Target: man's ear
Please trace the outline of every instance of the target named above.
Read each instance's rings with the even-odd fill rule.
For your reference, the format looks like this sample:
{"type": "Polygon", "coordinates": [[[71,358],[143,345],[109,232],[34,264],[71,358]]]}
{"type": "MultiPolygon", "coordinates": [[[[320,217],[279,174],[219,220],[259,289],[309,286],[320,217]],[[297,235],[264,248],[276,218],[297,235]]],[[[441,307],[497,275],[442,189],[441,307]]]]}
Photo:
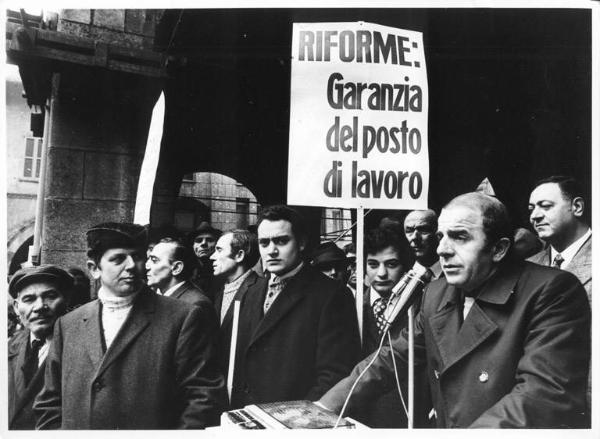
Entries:
{"type": "Polygon", "coordinates": [[[507,255],[511,245],[509,238],[502,238],[494,244],[492,251],[493,251],[493,261],[497,263],[501,261],[507,255]]]}
{"type": "Polygon", "coordinates": [[[99,266],[96,262],[92,260],[88,260],[87,263],[87,267],[92,277],[96,280],[100,279],[101,273],[99,266]]]}
{"type": "Polygon", "coordinates": [[[243,261],[246,255],[245,251],[240,249],[236,254],[233,259],[237,262],[235,263],[241,264],[243,261]]]}
{"type": "Polygon", "coordinates": [[[573,215],[580,218],[583,216],[585,205],[585,203],[582,197],[575,197],[571,202],[573,215]]]}
{"type": "Polygon", "coordinates": [[[184,268],[184,263],[181,261],[175,261],[172,263],[171,272],[173,276],[177,276],[181,274],[184,268]]]}

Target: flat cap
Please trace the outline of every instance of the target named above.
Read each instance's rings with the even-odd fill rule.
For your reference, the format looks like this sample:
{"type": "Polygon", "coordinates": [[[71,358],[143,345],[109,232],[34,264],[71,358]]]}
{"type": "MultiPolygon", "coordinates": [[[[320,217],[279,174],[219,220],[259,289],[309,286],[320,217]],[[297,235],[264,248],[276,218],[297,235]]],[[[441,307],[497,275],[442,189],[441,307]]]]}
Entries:
{"type": "Polygon", "coordinates": [[[17,271],[12,277],[9,284],[9,293],[13,298],[17,297],[19,292],[26,286],[36,282],[51,282],[55,283],[62,294],[68,294],[73,286],[74,280],[72,276],[66,271],[55,265],[46,264],[44,265],[23,268],[17,271]]]}
{"type": "Polygon", "coordinates": [[[88,257],[101,256],[107,249],[120,247],[129,248],[145,248],[147,245],[147,228],[137,224],[108,222],[99,224],[91,228],[86,232],[88,249],[88,257]]]}
{"type": "Polygon", "coordinates": [[[190,233],[190,237],[193,239],[194,238],[200,234],[205,233],[209,233],[213,235],[217,238],[218,238],[222,235],[222,231],[211,226],[208,222],[204,221],[200,223],[200,224],[195,230],[190,233]]]}
{"type": "Polygon", "coordinates": [[[325,242],[320,244],[313,252],[311,256],[311,265],[316,266],[329,263],[347,262],[346,256],[343,250],[338,247],[334,242],[330,241],[325,242]]]}

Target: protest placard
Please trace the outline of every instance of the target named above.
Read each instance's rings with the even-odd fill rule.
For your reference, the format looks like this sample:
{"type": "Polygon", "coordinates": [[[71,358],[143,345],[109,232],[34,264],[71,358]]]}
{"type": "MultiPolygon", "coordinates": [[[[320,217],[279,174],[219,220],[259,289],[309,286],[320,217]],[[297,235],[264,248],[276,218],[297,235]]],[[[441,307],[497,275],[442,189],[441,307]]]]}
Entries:
{"type": "Polygon", "coordinates": [[[427,209],[429,169],[427,129],[428,97],[427,78],[422,33],[363,22],[346,23],[295,23],[293,27],[288,185],[288,204],[351,208],[408,209],[427,209]]]}

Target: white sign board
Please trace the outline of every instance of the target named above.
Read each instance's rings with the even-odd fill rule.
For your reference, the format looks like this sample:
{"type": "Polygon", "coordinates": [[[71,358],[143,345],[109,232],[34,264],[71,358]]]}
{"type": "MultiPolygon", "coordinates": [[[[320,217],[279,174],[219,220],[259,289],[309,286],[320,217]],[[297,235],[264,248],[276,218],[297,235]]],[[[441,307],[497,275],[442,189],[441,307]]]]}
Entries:
{"type": "Polygon", "coordinates": [[[294,23],[293,28],[289,157],[288,180],[288,204],[299,205],[355,208],[404,209],[426,209],[429,180],[428,140],[427,136],[428,88],[422,33],[363,22],[351,23],[294,23]]]}

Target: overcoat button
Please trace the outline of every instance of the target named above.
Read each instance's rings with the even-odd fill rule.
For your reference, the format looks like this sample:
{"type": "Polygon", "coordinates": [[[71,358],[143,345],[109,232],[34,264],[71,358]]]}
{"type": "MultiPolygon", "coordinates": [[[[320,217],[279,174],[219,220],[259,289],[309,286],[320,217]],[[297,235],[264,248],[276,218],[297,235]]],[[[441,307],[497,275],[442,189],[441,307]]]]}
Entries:
{"type": "Polygon", "coordinates": [[[487,372],[486,371],[482,371],[479,376],[479,381],[483,383],[487,382],[489,378],[489,376],[487,372]]]}

